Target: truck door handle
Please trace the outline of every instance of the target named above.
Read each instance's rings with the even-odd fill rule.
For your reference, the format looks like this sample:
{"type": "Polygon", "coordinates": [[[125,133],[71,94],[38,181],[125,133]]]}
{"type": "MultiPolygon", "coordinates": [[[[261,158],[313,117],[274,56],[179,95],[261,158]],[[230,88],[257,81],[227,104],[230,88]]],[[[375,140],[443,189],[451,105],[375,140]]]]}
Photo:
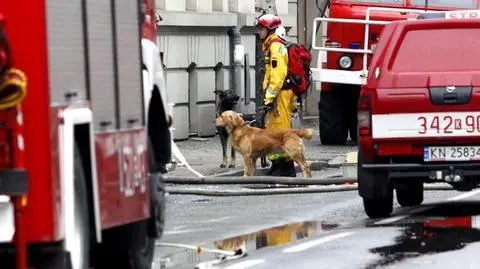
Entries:
{"type": "Polygon", "coordinates": [[[134,124],[135,123],[139,122],[139,119],[137,118],[129,118],[131,119],[127,119],[127,123],[130,125],[134,124]]]}
{"type": "Polygon", "coordinates": [[[108,126],[110,126],[114,123],[111,121],[102,121],[99,123],[102,128],[104,128],[108,126]]]}
{"type": "Polygon", "coordinates": [[[78,96],[78,93],[76,92],[66,92],[64,95],[66,99],[70,99],[78,96]]]}

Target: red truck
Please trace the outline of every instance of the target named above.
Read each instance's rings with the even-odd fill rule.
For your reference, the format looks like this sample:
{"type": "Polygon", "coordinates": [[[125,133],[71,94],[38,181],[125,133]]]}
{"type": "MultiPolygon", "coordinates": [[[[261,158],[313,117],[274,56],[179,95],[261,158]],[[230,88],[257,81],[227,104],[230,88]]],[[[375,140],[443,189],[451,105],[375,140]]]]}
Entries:
{"type": "Polygon", "coordinates": [[[405,20],[409,18],[415,18],[418,12],[429,10],[449,10],[472,9],[478,8],[478,0],[460,1],[456,0],[332,0],[326,2],[325,8],[328,12],[328,18],[315,18],[314,29],[313,48],[326,52],[325,63],[317,68],[311,69],[314,80],[322,82],[321,87],[320,100],[318,105],[320,136],[321,143],[325,145],[345,145],[349,135],[353,141],[357,141],[357,103],[361,87],[365,82],[370,61],[377,42],[384,25],[396,20],[405,20]],[[317,23],[327,23],[323,35],[327,38],[321,46],[316,45],[315,36],[317,23]],[[368,32],[365,31],[365,22],[367,18],[370,24],[368,32]]]}
{"type": "Polygon", "coordinates": [[[424,182],[447,182],[457,190],[467,191],[477,187],[480,177],[480,70],[476,63],[480,60],[478,49],[480,42],[480,12],[476,10],[426,13],[420,15],[418,20],[395,22],[385,26],[372,59],[366,85],[362,87],[358,107],[359,146],[358,157],[358,174],[359,194],[363,198],[365,213],[372,218],[389,216],[392,211],[394,189],[399,204],[404,207],[420,205],[423,201],[424,182]]]}
{"type": "Polygon", "coordinates": [[[170,157],[170,130],[171,121],[166,108],[165,81],[156,39],[157,17],[153,0],[125,1],[101,1],[91,0],[73,1],[53,0],[21,1],[3,1],[0,7],[0,259],[1,268],[71,268],[76,269],[99,268],[123,268],[142,269],[151,268],[156,239],[162,236],[164,220],[164,198],[162,172],[170,157]]]}

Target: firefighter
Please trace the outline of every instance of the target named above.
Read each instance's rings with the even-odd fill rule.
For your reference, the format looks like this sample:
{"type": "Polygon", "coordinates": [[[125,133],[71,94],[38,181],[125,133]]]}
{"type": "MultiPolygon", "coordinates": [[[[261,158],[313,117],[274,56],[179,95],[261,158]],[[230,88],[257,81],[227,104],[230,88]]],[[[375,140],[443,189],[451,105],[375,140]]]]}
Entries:
{"type": "MultiPolygon", "coordinates": [[[[265,74],[263,82],[264,100],[264,107],[267,112],[266,117],[267,129],[291,129],[292,113],[295,96],[291,89],[282,89],[288,70],[288,51],[285,45],[279,41],[271,41],[279,37],[276,31],[282,25],[281,18],[271,14],[266,14],[259,17],[257,23],[259,39],[263,41],[262,50],[265,57],[265,74]]],[[[268,174],[274,176],[281,176],[296,177],[294,163],[285,152],[279,151],[268,154],[267,158],[273,163],[268,174]]]]}

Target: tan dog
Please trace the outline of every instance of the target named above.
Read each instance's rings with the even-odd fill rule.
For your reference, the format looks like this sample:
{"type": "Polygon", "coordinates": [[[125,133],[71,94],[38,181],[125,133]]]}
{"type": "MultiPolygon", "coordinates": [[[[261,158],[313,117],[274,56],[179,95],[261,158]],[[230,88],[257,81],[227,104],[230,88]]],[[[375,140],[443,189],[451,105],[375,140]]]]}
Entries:
{"type": "Polygon", "coordinates": [[[304,177],[311,178],[311,170],[309,164],[305,161],[304,146],[302,138],[311,139],[313,135],[313,130],[309,128],[305,129],[263,129],[249,126],[243,119],[240,114],[230,110],[222,113],[216,120],[216,125],[225,127],[231,136],[233,148],[242,154],[244,159],[244,176],[253,176],[255,173],[255,165],[257,158],[263,154],[267,154],[274,151],[282,150],[288,154],[292,160],[293,160],[300,166],[303,171],[304,177]]]}

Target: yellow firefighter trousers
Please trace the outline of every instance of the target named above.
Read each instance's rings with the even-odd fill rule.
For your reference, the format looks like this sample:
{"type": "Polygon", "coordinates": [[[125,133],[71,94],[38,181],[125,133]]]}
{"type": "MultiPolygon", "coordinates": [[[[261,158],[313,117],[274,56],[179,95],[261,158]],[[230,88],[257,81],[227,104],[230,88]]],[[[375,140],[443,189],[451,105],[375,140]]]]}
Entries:
{"type": "MultiPolygon", "coordinates": [[[[292,90],[280,90],[280,91],[275,100],[276,104],[276,111],[269,111],[266,116],[267,122],[266,129],[291,129],[291,125],[293,105],[295,96],[292,90]]],[[[277,152],[273,152],[267,155],[268,160],[289,159],[288,155],[282,151],[277,152]]]]}

